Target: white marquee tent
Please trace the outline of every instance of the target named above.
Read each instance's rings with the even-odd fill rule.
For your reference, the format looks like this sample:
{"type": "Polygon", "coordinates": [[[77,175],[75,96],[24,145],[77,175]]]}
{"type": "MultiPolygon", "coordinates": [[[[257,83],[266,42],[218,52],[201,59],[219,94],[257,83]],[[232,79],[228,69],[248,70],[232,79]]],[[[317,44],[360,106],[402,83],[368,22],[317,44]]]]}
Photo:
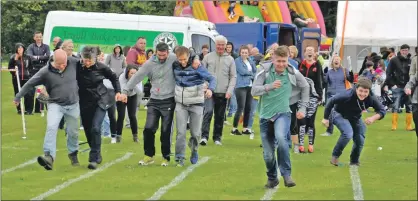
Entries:
{"type": "MultiPolygon", "coordinates": [[[[344,37],[344,66],[349,66],[347,56],[351,57],[353,71],[357,72],[360,68],[365,55],[372,51],[379,53],[379,48],[384,46],[389,47],[398,47],[403,44],[407,44],[412,47],[417,46],[417,1],[349,1],[348,5],[344,37]]],[[[339,50],[343,33],[344,13],[346,5],[346,1],[339,1],[338,5],[337,22],[337,36],[334,43],[334,50],[339,50]]],[[[410,52],[414,52],[413,47],[410,52]]]]}

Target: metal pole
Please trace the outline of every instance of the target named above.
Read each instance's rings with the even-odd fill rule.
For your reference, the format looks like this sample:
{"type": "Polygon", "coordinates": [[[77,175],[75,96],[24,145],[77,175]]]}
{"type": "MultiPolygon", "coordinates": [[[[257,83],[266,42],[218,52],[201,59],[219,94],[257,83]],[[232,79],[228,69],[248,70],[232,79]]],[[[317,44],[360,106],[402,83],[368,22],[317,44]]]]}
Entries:
{"type": "MultiPolygon", "coordinates": [[[[23,134],[22,138],[24,139],[28,138],[26,136],[26,126],[24,112],[25,111],[24,108],[24,103],[23,96],[20,101],[21,114],[23,129],[23,134]]],[[[17,66],[15,66],[16,73],[16,77],[18,86],[18,90],[20,93],[21,89],[19,77],[19,70],[17,66]]]]}

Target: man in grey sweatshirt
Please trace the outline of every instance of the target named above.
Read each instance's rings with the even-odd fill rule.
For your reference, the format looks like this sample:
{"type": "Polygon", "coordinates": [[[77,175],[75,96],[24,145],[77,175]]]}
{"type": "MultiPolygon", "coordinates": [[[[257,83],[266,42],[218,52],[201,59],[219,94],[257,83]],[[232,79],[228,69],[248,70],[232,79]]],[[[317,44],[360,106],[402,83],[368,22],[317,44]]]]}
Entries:
{"type": "Polygon", "coordinates": [[[39,156],[37,160],[39,164],[47,170],[52,170],[53,165],[56,155],[56,141],[58,126],[62,117],[64,116],[67,126],[66,132],[67,134],[67,146],[69,154],[69,158],[73,166],[78,166],[79,164],[77,156],[78,150],[78,133],[79,129],[78,120],[80,114],[79,103],[78,86],[76,80],[76,60],[68,59],[65,51],[59,49],[54,52],[53,58],[53,62],[48,63],[46,67],[42,68],[23,86],[21,90],[16,96],[14,100],[14,104],[18,105],[22,97],[33,89],[36,85],[45,85],[49,97],[48,100],[47,128],[44,143],[44,156],[39,156]]]}
{"type": "MultiPolygon", "coordinates": [[[[130,78],[127,84],[122,90],[121,101],[127,103],[127,96],[136,86],[140,82],[147,76],[150,80],[152,86],[150,99],[147,104],[147,116],[145,126],[143,133],[144,139],[144,146],[145,156],[143,160],[139,161],[139,165],[146,165],[154,163],[155,149],[155,134],[158,129],[159,120],[161,117],[161,134],[160,138],[161,144],[161,150],[163,158],[162,166],[167,166],[170,160],[171,146],[171,132],[174,113],[176,103],[174,98],[176,82],[174,77],[172,65],[177,58],[175,54],[169,52],[169,46],[165,43],[159,43],[156,47],[156,54],[144,63],[134,76],[130,78]]],[[[196,68],[200,63],[197,57],[192,65],[196,68]]]]}
{"type": "Polygon", "coordinates": [[[204,109],[204,114],[202,126],[202,137],[200,143],[203,147],[206,145],[209,137],[210,126],[212,118],[214,112],[215,114],[214,120],[213,139],[216,145],[222,145],[221,140],[223,128],[225,109],[226,111],[227,100],[231,98],[231,97],[234,92],[236,81],[236,71],[235,62],[232,56],[226,53],[225,47],[226,49],[227,40],[224,36],[220,35],[215,38],[216,48],[216,52],[212,52],[206,55],[203,60],[202,63],[208,70],[215,77],[217,82],[216,87],[214,93],[212,97],[205,100],[204,109]]]}

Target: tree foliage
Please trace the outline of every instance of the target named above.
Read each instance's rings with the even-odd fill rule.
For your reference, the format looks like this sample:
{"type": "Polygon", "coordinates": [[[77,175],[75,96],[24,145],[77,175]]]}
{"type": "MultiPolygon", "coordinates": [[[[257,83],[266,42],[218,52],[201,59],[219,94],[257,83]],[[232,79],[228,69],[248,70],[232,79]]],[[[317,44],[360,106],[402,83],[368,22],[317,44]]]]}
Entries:
{"type": "Polygon", "coordinates": [[[100,12],[126,14],[158,15],[171,16],[173,15],[175,5],[175,1],[91,1],[33,1],[29,2],[1,1],[1,13],[2,17],[1,38],[1,47],[2,53],[10,53],[14,51],[14,43],[21,42],[27,46],[33,42],[33,33],[36,31],[43,31],[46,18],[49,11],[62,10],[93,12],[100,12]]]}

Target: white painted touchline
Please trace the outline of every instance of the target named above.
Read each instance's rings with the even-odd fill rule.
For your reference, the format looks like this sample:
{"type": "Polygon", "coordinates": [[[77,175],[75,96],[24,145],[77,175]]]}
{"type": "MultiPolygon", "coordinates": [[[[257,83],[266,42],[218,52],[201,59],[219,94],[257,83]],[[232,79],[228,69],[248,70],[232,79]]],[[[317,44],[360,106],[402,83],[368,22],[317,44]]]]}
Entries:
{"type": "Polygon", "coordinates": [[[24,147],[15,147],[11,146],[13,147],[7,147],[3,146],[0,148],[4,149],[8,149],[19,150],[27,150],[30,148],[24,147]]]}
{"type": "Polygon", "coordinates": [[[363,192],[361,183],[360,178],[358,171],[358,166],[354,165],[350,165],[350,172],[352,184],[353,192],[354,196],[354,200],[364,200],[363,196],[363,192]]]}
{"type": "Polygon", "coordinates": [[[208,157],[204,157],[200,160],[199,160],[197,164],[193,165],[190,166],[179,175],[172,180],[168,185],[162,187],[155,192],[154,195],[147,199],[148,200],[158,200],[170,189],[176,186],[184,180],[194,169],[207,162],[210,158],[208,157]]]}
{"type": "Polygon", "coordinates": [[[131,157],[133,153],[129,152],[124,155],[124,156],[113,161],[105,164],[97,169],[89,172],[80,176],[77,178],[69,180],[59,185],[36,197],[31,199],[32,200],[42,200],[58,192],[74,183],[90,177],[97,173],[98,173],[106,169],[111,166],[123,161],[126,160],[131,157]]]}
{"type": "MultiPolygon", "coordinates": [[[[272,189],[266,189],[266,191],[262,198],[259,200],[264,200],[268,201],[272,200],[273,197],[276,192],[278,191],[280,183],[276,187],[272,189]]],[[[281,178],[281,173],[279,169],[277,169],[278,177],[279,178],[281,178]]],[[[280,179],[279,180],[280,182],[280,179]]]]}
{"type": "Polygon", "coordinates": [[[4,170],[1,171],[1,173],[2,175],[16,170],[27,166],[33,164],[37,162],[37,157],[33,159],[32,159],[17,166],[4,170]]]}

